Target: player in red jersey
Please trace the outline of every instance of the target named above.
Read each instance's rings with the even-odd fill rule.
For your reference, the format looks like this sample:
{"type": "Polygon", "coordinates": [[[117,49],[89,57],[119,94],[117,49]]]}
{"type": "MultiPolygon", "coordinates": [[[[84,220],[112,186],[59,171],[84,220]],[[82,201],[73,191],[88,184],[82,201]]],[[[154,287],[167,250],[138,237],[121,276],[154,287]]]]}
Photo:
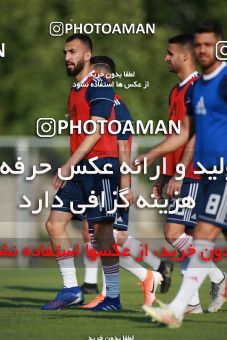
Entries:
{"type": "MultiPolygon", "coordinates": [[[[174,192],[179,192],[178,200],[189,195],[194,199],[197,203],[194,209],[184,208],[179,210],[174,214],[168,214],[166,219],[165,230],[165,235],[168,242],[181,253],[191,246],[193,243],[192,235],[196,222],[200,189],[199,183],[200,179],[199,175],[194,174],[193,164],[192,160],[193,156],[195,138],[194,135],[187,144],[169,153],[165,154],[166,160],[166,169],[165,173],[153,187],[153,193],[159,198],[164,185],[167,184],[166,191],[170,199],[169,211],[175,209],[176,200],[174,197],[174,192]],[[184,180],[176,180],[177,175],[176,168],[178,163],[183,163],[186,169],[184,180]]],[[[193,36],[182,34],[171,38],[170,37],[165,61],[168,63],[170,71],[176,74],[180,82],[174,86],[170,93],[169,100],[169,119],[175,122],[179,119],[182,123],[186,114],[186,94],[190,86],[193,86],[194,82],[199,78],[195,68],[193,45],[193,36]]],[[[202,309],[200,303],[198,291],[190,301],[186,311],[188,313],[201,313],[202,309]]],[[[223,280],[224,273],[216,267],[210,277],[211,281],[217,284],[223,280]]],[[[183,276],[188,265],[189,258],[185,257],[180,263],[181,272],[183,276]]]]}
{"type": "MultiPolygon", "coordinates": [[[[96,77],[91,70],[90,61],[92,50],[91,40],[86,34],[74,34],[66,40],[64,50],[66,69],[69,76],[75,77],[77,84],[72,87],[69,98],[69,115],[75,126],[81,121],[83,123],[91,119],[96,127],[94,134],[79,133],[75,128],[70,138],[70,144],[71,158],[60,168],[61,176],[68,177],[76,165],[84,166],[89,170],[93,169],[89,162],[92,157],[99,157],[95,162],[97,167],[102,171],[106,163],[111,165],[112,175],[90,174],[75,174],[73,178],[65,182],[57,174],[54,178],[53,187],[58,190],[57,195],[63,202],[63,208],[53,208],[47,221],[46,226],[54,250],[60,246],[62,250],[66,250],[69,255],[65,256],[59,256],[57,260],[63,279],[63,288],[54,299],[41,308],[47,310],[60,309],[72,305],[77,305],[83,303],[83,295],[77,282],[74,259],[70,252],[71,248],[66,229],[68,222],[73,218],[82,220],[86,217],[91,226],[95,226],[95,238],[99,249],[113,251],[112,247],[115,243],[113,235],[113,223],[116,215],[111,212],[114,207],[114,194],[117,190],[119,181],[119,169],[117,139],[116,135],[108,133],[106,124],[104,134],[101,134],[101,128],[97,121],[102,120],[114,120],[114,93],[112,88],[108,86],[108,81],[103,77],[96,77]],[[99,202],[104,195],[104,204],[87,208],[83,214],[77,213],[79,206],[89,203],[89,196],[94,192],[99,202]]],[[[117,311],[121,309],[119,294],[119,258],[115,256],[101,257],[107,288],[107,293],[102,305],[99,310],[117,311]]]]}

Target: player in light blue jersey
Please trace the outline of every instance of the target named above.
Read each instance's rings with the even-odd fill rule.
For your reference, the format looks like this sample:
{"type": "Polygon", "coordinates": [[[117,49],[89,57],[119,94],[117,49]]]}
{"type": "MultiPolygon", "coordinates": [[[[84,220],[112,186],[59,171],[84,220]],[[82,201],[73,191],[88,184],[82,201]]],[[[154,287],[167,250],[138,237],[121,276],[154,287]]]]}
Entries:
{"type": "MultiPolygon", "coordinates": [[[[145,156],[148,158],[148,163],[151,164],[157,156],[163,155],[166,152],[170,152],[186,142],[195,132],[196,138],[194,160],[195,163],[199,162],[208,170],[212,170],[216,165],[215,178],[211,180],[208,174],[204,173],[201,180],[203,201],[200,202],[200,210],[198,216],[197,224],[194,233],[194,247],[196,252],[190,261],[181,286],[177,295],[171,303],[167,305],[160,303],[162,307],[144,307],[145,313],[151,316],[154,321],[158,321],[166,325],[171,328],[176,328],[180,326],[188,303],[193,295],[199,288],[206,277],[214,268],[214,263],[211,261],[202,261],[201,256],[201,252],[205,253],[205,257],[212,252],[214,245],[214,240],[218,237],[222,230],[227,230],[227,188],[226,173],[227,159],[227,69],[226,64],[216,58],[215,52],[216,48],[216,43],[222,39],[222,30],[219,23],[214,20],[208,20],[197,27],[194,37],[195,51],[195,55],[203,73],[200,79],[196,82],[187,98],[188,114],[184,121],[180,135],[171,135],[167,142],[165,141],[154,148],[145,155],[141,155],[137,158],[143,165],[143,160],[145,156]]],[[[217,303],[217,291],[222,290],[222,294],[218,294],[218,299],[222,299],[222,304],[226,299],[226,277],[224,276],[222,281],[219,286],[213,287],[214,298],[213,309],[217,303]]]]}

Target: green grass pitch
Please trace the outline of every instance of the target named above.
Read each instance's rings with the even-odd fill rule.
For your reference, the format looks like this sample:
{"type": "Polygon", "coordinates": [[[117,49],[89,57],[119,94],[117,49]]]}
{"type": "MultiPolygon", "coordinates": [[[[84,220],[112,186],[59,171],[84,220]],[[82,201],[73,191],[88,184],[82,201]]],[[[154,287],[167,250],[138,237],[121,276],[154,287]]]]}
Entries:
{"type": "MultiPolygon", "coordinates": [[[[141,309],[143,297],[135,277],[121,269],[120,281],[121,279],[121,299],[123,306],[123,311],[117,313],[107,312],[97,313],[85,311],[78,308],[70,308],[58,311],[44,311],[40,310],[40,306],[54,297],[61,284],[60,278],[56,269],[51,268],[39,269],[0,269],[0,283],[1,287],[0,294],[0,339],[67,339],[83,340],[102,336],[103,340],[116,337],[121,338],[125,335],[134,336],[134,340],[155,339],[181,340],[188,339],[192,340],[201,339],[225,339],[227,336],[227,303],[219,312],[211,314],[205,312],[201,315],[196,315],[186,316],[183,326],[179,329],[173,330],[167,329],[163,327],[158,327],[150,322],[149,318],[145,317],[141,309]]],[[[173,284],[168,294],[162,295],[158,294],[158,297],[165,302],[169,302],[176,293],[180,283],[179,274],[178,269],[173,272],[173,284]]],[[[200,290],[201,300],[205,311],[209,302],[209,283],[207,279],[200,290]]],[[[82,282],[83,278],[83,269],[78,270],[79,281],[82,282]]],[[[86,302],[91,300],[92,295],[86,295],[86,302]]]]}

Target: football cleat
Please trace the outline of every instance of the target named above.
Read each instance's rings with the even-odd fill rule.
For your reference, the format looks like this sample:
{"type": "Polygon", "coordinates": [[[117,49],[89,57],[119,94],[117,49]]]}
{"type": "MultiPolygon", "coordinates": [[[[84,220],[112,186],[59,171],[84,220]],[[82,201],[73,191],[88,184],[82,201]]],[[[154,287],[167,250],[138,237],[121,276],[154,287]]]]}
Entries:
{"type": "Polygon", "coordinates": [[[120,301],[120,296],[119,296],[115,298],[106,297],[102,300],[104,301],[99,302],[96,306],[89,309],[91,311],[109,311],[113,312],[120,311],[122,308],[120,301]]]}
{"type": "Polygon", "coordinates": [[[92,284],[84,282],[81,286],[80,288],[83,294],[98,294],[99,292],[97,284],[92,284]]]}
{"type": "Polygon", "coordinates": [[[83,303],[84,300],[83,295],[81,291],[79,286],[75,286],[77,287],[65,288],[64,288],[58,292],[57,296],[51,301],[40,308],[43,310],[58,310],[66,307],[79,305],[83,303]]]}
{"type": "Polygon", "coordinates": [[[103,301],[105,297],[103,294],[100,294],[98,295],[89,303],[80,307],[81,308],[85,308],[85,309],[94,307],[99,303],[103,301]]]}
{"type": "Polygon", "coordinates": [[[203,313],[202,307],[200,303],[196,305],[189,305],[186,307],[185,314],[199,314],[203,313]]]}
{"type": "Polygon", "coordinates": [[[161,303],[161,307],[157,307],[143,306],[142,308],[144,311],[146,316],[150,316],[152,322],[158,322],[165,325],[169,328],[178,328],[181,326],[182,320],[176,318],[176,317],[174,314],[166,304],[161,303]]]}
{"type": "Polygon", "coordinates": [[[145,280],[139,283],[143,292],[144,292],[144,305],[148,305],[148,306],[152,305],[152,304],[155,299],[155,293],[158,285],[161,284],[162,280],[163,280],[162,276],[159,272],[153,271],[148,270],[147,273],[145,280]]]}
{"type": "Polygon", "coordinates": [[[227,281],[227,277],[225,272],[224,274],[223,272],[224,276],[223,280],[219,283],[218,284],[213,282],[211,282],[211,287],[210,294],[211,300],[210,304],[208,308],[208,312],[213,313],[213,312],[217,312],[222,306],[226,300],[227,281]]]}
{"type": "Polygon", "coordinates": [[[169,261],[161,261],[161,263],[157,271],[162,274],[163,280],[160,287],[160,293],[167,293],[171,285],[171,273],[173,270],[173,263],[169,261]]]}

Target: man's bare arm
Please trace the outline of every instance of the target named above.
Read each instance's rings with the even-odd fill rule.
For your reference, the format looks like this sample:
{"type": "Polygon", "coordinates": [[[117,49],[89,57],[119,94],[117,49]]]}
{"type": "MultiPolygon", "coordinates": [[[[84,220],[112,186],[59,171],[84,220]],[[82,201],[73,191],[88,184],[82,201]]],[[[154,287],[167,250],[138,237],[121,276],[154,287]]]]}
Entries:
{"type": "MultiPolygon", "coordinates": [[[[131,162],[131,149],[129,140],[118,140],[119,160],[120,165],[124,162],[130,166],[131,162]]],[[[128,188],[129,192],[128,193],[125,197],[126,197],[130,205],[133,204],[134,200],[134,196],[130,188],[131,186],[131,175],[130,173],[128,174],[120,174],[120,189],[128,188]]]]}
{"type": "Polygon", "coordinates": [[[181,133],[178,135],[174,133],[162,142],[151,149],[148,153],[141,155],[135,158],[141,163],[139,164],[143,165],[145,156],[147,159],[147,165],[151,165],[157,157],[162,156],[167,153],[173,151],[181,146],[186,143],[193,134],[194,127],[193,124],[193,118],[188,116],[186,116],[183,121],[181,129],[181,133]]]}
{"type": "Polygon", "coordinates": [[[195,135],[193,135],[186,145],[181,159],[180,162],[180,163],[184,164],[185,168],[186,170],[192,161],[194,152],[195,140],[195,135]]]}
{"type": "MultiPolygon", "coordinates": [[[[195,139],[195,135],[193,135],[193,136],[188,142],[185,147],[182,157],[179,163],[182,163],[184,166],[186,171],[192,161],[194,152],[195,139]]],[[[166,190],[166,192],[169,197],[173,197],[176,195],[173,193],[177,192],[180,193],[183,182],[183,180],[176,180],[176,178],[178,175],[176,172],[169,181],[166,190]]]]}
{"type": "MultiPolygon", "coordinates": [[[[128,140],[118,140],[119,159],[119,163],[120,165],[124,162],[129,165],[130,165],[131,159],[131,154],[130,145],[128,140]]],[[[120,187],[122,188],[129,187],[131,182],[131,177],[130,173],[128,174],[121,174],[120,179],[120,187]]]]}
{"type": "Polygon", "coordinates": [[[84,159],[86,155],[90,152],[101,137],[100,128],[100,124],[96,121],[104,120],[106,120],[101,117],[93,116],[91,116],[91,121],[92,119],[95,123],[96,122],[96,128],[94,133],[90,135],[87,135],[83,141],[74,153],[66,164],[69,164],[69,166],[78,164],[80,161],[84,159]]]}

